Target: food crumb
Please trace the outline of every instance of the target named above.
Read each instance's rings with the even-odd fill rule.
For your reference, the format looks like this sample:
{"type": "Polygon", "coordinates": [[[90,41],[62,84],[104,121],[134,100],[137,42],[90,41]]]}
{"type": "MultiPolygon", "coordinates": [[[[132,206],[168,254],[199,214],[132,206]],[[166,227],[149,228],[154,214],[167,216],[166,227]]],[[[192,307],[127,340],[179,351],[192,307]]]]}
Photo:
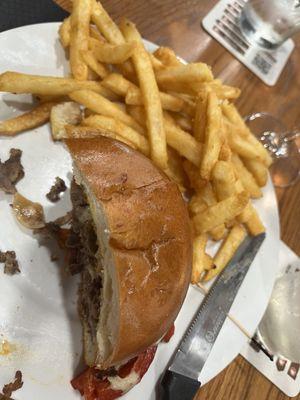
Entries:
{"type": "Polygon", "coordinates": [[[0,263],[4,263],[4,273],[9,275],[13,275],[21,272],[19,268],[19,266],[18,262],[16,258],[16,253],[13,251],[8,251],[4,252],[0,251],[0,263]]]}
{"type": "Polygon", "coordinates": [[[64,180],[59,177],[55,177],[55,182],[50,189],[50,190],[46,195],[47,198],[52,202],[57,202],[60,198],[60,193],[64,192],[67,188],[65,184],[64,180]]]}

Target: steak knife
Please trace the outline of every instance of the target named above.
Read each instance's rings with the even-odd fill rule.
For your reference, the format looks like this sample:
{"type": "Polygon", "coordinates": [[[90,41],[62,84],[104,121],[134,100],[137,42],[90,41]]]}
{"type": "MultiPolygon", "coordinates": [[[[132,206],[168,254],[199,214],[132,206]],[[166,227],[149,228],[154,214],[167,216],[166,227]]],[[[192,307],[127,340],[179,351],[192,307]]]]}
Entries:
{"type": "Polygon", "coordinates": [[[188,328],[160,382],[159,395],[159,400],[192,400],[197,392],[201,385],[199,378],[200,374],[217,338],[238,291],[261,245],[265,238],[265,232],[255,237],[247,236],[238,249],[232,259],[215,281],[210,290],[202,302],[193,320],[188,328]]]}

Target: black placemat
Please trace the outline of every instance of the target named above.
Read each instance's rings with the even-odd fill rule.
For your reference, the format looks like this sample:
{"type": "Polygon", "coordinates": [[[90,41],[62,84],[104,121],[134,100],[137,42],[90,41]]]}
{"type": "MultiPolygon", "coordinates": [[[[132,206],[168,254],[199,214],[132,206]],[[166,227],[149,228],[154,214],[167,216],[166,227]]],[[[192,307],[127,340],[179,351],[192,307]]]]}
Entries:
{"type": "Polygon", "coordinates": [[[51,0],[0,0],[0,32],[3,31],[21,26],[45,22],[56,22],[62,20],[69,14],[51,0]]]}

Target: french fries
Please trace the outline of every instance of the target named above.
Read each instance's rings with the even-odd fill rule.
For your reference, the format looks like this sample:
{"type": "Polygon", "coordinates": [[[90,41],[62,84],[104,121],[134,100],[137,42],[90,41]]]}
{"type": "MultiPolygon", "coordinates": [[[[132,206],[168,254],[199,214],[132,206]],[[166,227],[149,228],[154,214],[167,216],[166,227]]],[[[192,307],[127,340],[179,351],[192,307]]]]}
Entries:
{"type": "Polygon", "coordinates": [[[152,54],[145,49],[142,39],[134,24],[127,20],[122,21],[119,29],[98,0],[74,0],[72,14],[61,23],[58,33],[62,46],[69,51],[71,70],[74,78],[64,78],[32,75],[10,72],[0,74],[0,91],[15,93],[30,93],[39,98],[40,104],[29,112],[10,120],[0,122],[0,135],[10,136],[43,124],[50,119],[53,140],[93,138],[104,136],[118,140],[147,156],[175,182],[187,200],[187,205],[193,228],[193,264],[192,283],[205,282],[219,274],[227,265],[246,234],[257,235],[266,230],[250,199],[262,196],[261,188],[266,184],[271,157],[265,148],[252,134],[232,101],[240,95],[240,89],[222,83],[221,79],[215,79],[209,66],[203,63],[184,64],[169,47],[160,47],[152,54]],[[223,242],[213,258],[205,252],[209,239],[223,242]]]}
{"type": "Polygon", "coordinates": [[[110,72],[107,67],[106,67],[100,62],[99,62],[91,51],[82,51],[81,54],[83,60],[89,68],[93,71],[101,78],[105,78],[110,72]]]}
{"type": "Polygon", "coordinates": [[[222,134],[221,130],[223,129],[222,124],[222,115],[221,110],[218,104],[218,100],[216,94],[212,92],[209,92],[207,100],[207,121],[205,133],[203,155],[200,168],[200,174],[202,179],[209,180],[211,171],[218,159],[219,154],[222,144],[222,134]]]}
{"type": "Polygon", "coordinates": [[[237,154],[233,154],[231,159],[234,166],[236,175],[240,180],[245,190],[249,193],[250,197],[254,198],[258,198],[262,196],[262,193],[253,176],[248,170],[245,166],[242,161],[237,154]]]}
{"type": "Polygon", "coordinates": [[[213,260],[209,255],[205,253],[206,244],[208,239],[206,234],[195,236],[193,243],[193,261],[192,272],[191,283],[195,284],[200,281],[202,274],[208,271],[212,268],[213,264],[213,260]]]}
{"type": "Polygon", "coordinates": [[[266,166],[261,162],[257,160],[244,158],[246,159],[241,159],[248,170],[254,177],[258,185],[261,187],[265,186],[267,182],[268,176],[268,170],[266,166]]]}
{"type": "Polygon", "coordinates": [[[201,159],[202,153],[202,149],[201,144],[196,142],[194,138],[175,124],[172,118],[165,116],[164,120],[164,124],[166,133],[166,137],[167,143],[181,155],[190,161],[195,165],[198,166],[201,159]]]}
{"type": "MultiPolygon", "coordinates": [[[[181,99],[170,94],[162,92],[159,93],[161,104],[163,109],[171,111],[178,112],[182,110],[184,106],[184,101],[181,99]]],[[[132,85],[128,88],[125,99],[126,104],[131,105],[143,105],[143,97],[138,87],[132,85]]]]}
{"type": "Polygon", "coordinates": [[[67,17],[62,23],[60,26],[59,31],[59,33],[60,41],[63,47],[65,48],[69,47],[71,39],[71,17],[67,17]]]}
{"type": "Polygon", "coordinates": [[[206,82],[197,85],[197,90],[199,98],[200,97],[205,97],[208,91],[214,91],[219,99],[235,99],[239,97],[241,90],[238,88],[226,85],[222,85],[221,81],[217,80],[214,80],[208,83],[206,82]]]}
{"type": "Polygon", "coordinates": [[[3,121],[0,121],[0,136],[13,136],[17,134],[37,127],[42,125],[49,120],[50,114],[52,107],[57,103],[53,102],[48,102],[46,103],[42,103],[35,107],[30,111],[14,118],[3,121]]]}
{"type": "Polygon", "coordinates": [[[69,96],[72,100],[77,102],[83,105],[98,114],[106,116],[115,118],[126,124],[130,127],[134,129],[143,134],[144,134],[144,130],[131,116],[127,114],[118,107],[115,103],[111,102],[104,97],[92,91],[86,90],[82,90],[78,91],[75,91],[69,94],[69,96]]]}
{"type": "Polygon", "coordinates": [[[193,217],[194,226],[197,234],[201,234],[210,231],[220,225],[229,222],[243,211],[248,202],[248,196],[246,192],[242,192],[231,196],[224,200],[223,200],[212,206],[207,208],[204,212],[200,213],[193,217]]]}
{"type": "Polygon", "coordinates": [[[110,90],[120,96],[125,97],[127,93],[131,88],[135,90],[139,88],[134,84],[125,78],[120,74],[114,73],[112,73],[105,77],[106,78],[102,81],[102,85],[106,88],[110,90]]]}
{"type": "Polygon", "coordinates": [[[124,43],[116,45],[112,45],[107,43],[104,43],[90,37],[89,42],[89,47],[92,52],[97,60],[104,63],[115,64],[120,64],[124,62],[129,59],[132,55],[135,49],[135,43],[124,43]]]}
{"type": "Polygon", "coordinates": [[[215,165],[212,171],[212,180],[214,189],[216,194],[219,201],[223,200],[233,195],[236,191],[235,184],[236,178],[233,166],[230,162],[222,161],[218,161],[215,165]]]}
{"type": "Polygon", "coordinates": [[[75,79],[84,81],[88,79],[88,68],[82,58],[81,53],[83,51],[87,51],[88,49],[89,27],[91,15],[92,7],[90,0],[73,0],[73,8],[70,22],[71,26],[70,47],[70,64],[72,73],[75,79]]]}
{"type": "Polygon", "coordinates": [[[225,101],[222,104],[222,110],[227,119],[231,122],[231,124],[237,128],[237,133],[245,139],[247,139],[250,144],[255,148],[257,153],[257,157],[259,157],[265,162],[266,166],[270,166],[272,162],[272,159],[270,155],[264,147],[254,136],[246,125],[243,119],[238,112],[234,105],[229,103],[225,101]]]}
{"type": "Polygon", "coordinates": [[[160,47],[154,52],[154,56],[158,59],[166,66],[177,66],[182,65],[181,61],[178,59],[174,51],[171,49],[167,47],[160,47]]]}
{"type": "Polygon", "coordinates": [[[211,279],[220,273],[226,266],[233,256],[240,245],[246,237],[246,233],[244,229],[241,225],[235,225],[230,231],[217,252],[213,259],[214,268],[212,268],[208,271],[206,273],[203,280],[207,281],[211,279]]]}
{"type": "Polygon", "coordinates": [[[166,136],[164,128],[161,102],[160,101],[159,92],[155,77],[150,58],[141,41],[140,35],[133,24],[127,20],[123,20],[121,27],[122,32],[128,43],[137,42],[136,47],[132,57],[138,78],[142,95],[143,95],[143,101],[146,113],[148,132],[151,150],[151,157],[155,164],[159,166],[162,170],[167,171],[168,167],[168,162],[166,136]]]}
{"type": "Polygon", "coordinates": [[[195,110],[195,114],[193,126],[193,134],[196,139],[200,142],[204,143],[205,137],[205,130],[207,123],[207,104],[208,100],[207,96],[199,97],[197,99],[195,110]]]}
{"type": "Polygon", "coordinates": [[[190,64],[170,67],[156,72],[156,78],[159,85],[164,83],[169,84],[173,82],[184,83],[190,83],[208,81],[212,80],[213,78],[210,68],[206,64],[200,63],[196,63],[194,64],[190,64]]]}
{"type": "Polygon", "coordinates": [[[79,90],[89,90],[102,95],[112,100],[116,100],[119,98],[110,91],[102,86],[98,81],[80,81],[69,78],[65,78],[44,76],[24,74],[15,72],[6,72],[0,75],[0,91],[20,94],[27,93],[31,93],[36,95],[49,96],[65,96],[72,92],[79,90]]]}
{"type": "Polygon", "coordinates": [[[95,0],[91,0],[92,6],[92,21],[97,27],[103,36],[107,39],[108,43],[115,44],[115,45],[122,44],[125,42],[124,38],[121,32],[118,27],[110,17],[101,4],[101,3],[95,0]]]}

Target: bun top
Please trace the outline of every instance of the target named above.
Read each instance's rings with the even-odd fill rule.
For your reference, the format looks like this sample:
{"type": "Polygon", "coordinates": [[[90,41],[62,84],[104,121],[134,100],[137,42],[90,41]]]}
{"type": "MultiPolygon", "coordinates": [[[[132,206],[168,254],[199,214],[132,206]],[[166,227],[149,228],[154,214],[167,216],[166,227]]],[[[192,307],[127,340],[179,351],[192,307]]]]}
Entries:
{"type": "MultiPolygon", "coordinates": [[[[119,141],[103,137],[95,139],[73,139],[65,140],[74,161],[74,167],[79,173],[89,194],[89,197],[101,207],[105,217],[108,235],[108,243],[113,261],[112,265],[104,265],[104,269],[113,268],[114,287],[117,304],[117,309],[112,305],[110,313],[114,313],[115,324],[108,329],[114,330],[109,336],[114,338],[112,349],[108,355],[97,363],[105,368],[122,362],[134,356],[159,340],[170,328],[180,309],[186,294],[190,280],[192,260],[192,249],[191,232],[187,208],[176,185],[147,158],[119,141]]],[[[101,223],[94,218],[95,225],[101,223]]]]}

